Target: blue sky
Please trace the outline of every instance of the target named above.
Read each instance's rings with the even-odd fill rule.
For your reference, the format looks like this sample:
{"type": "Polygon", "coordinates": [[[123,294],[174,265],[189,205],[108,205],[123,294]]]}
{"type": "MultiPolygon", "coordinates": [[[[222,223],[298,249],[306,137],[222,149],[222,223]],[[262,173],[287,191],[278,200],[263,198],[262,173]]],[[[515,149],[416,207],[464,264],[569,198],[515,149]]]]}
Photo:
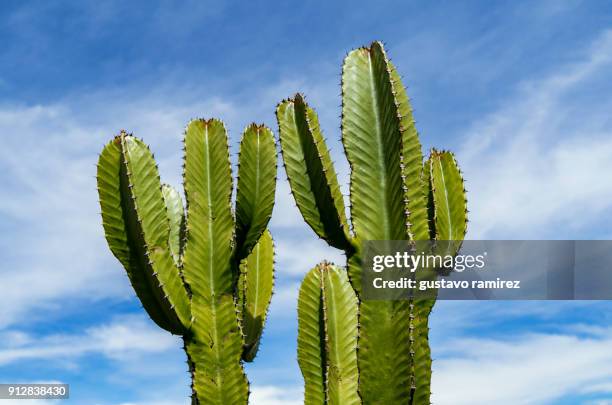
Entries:
{"type": "MultiPolygon", "coordinates": [[[[124,272],[108,250],[103,237],[95,187],[95,162],[102,145],[123,127],[146,140],[155,152],[163,179],[179,187],[182,127],[193,117],[220,117],[228,124],[234,153],[242,129],[253,120],[275,128],[274,106],[300,89],[319,113],[346,193],[349,170],[339,143],[339,70],[346,51],[380,38],[407,83],[424,145],[454,149],[467,179],[471,217],[469,239],[611,239],[612,231],[612,7],[604,1],[526,2],[374,2],[359,1],[247,2],[91,2],[5,1],[0,4],[0,188],[0,253],[4,259],[0,268],[0,378],[1,382],[60,381],[71,383],[71,404],[120,405],[187,405],[187,371],[179,340],[158,329],[147,317],[133,293],[124,272]]],[[[601,302],[439,302],[432,317],[434,404],[612,404],[612,304],[601,302]]],[[[300,219],[282,172],[272,228],[277,244],[277,286],[259,357],[247,369],[252,385],[252,403],[259,405],[301,404],[301,379],[295,358],[295,303],[297,287],[306,270],[325,257],[342,263],[342,255],[318,241],[300,219]]]]}

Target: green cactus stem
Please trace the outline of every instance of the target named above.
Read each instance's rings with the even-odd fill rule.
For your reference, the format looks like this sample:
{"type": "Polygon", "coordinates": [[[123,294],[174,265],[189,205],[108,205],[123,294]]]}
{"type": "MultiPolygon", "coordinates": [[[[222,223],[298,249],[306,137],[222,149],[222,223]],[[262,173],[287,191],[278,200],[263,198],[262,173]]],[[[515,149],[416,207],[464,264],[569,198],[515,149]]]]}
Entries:
{"type": "Polygon", "coordinates": [[[305,405],[316,404],[345,405],[359,404],[357,363],[358,307],[357,297],[350,284],[345,270],[328,263],[323,262],[308,273],[301,286],[298,301],[298,361],[305,380],[305,405]]]}
{"type": "Polygon", "coordinates": [[[246,404],[248,399],[248,384],[241,361],[252,361],[257,352],[273,287],[273,250],[272,237],[266,228],[272,213],[276,178],[276,148],[272,132],[264,126],[250,125],[244,132],[240,148],[236,210],[230,206],[233,186],[226,129],[220,120],[199,120],[190,121],[185,132],[184,186],[186,198],[186,214],[179,193],[169,185],[161,184],[156,164],[148,147],[139,139],[124,132],[115,137],[103,150],[99,158],[97,178],[104,231],[111,251],[123,265],[138,297],[152,320],[162,328],[173,334],[182,336],[192,379],[192,404],[246,404]]]}
{"type": "MultiPolygon", "coordinates": [[[[395,67],[389,60],[381,43],[375,41],[371,46],[357,49],[346,55],[342,71],[342,142],[351,169],[350,186],[350,226],[345,212],[344,201],[330,155],[319,126],[317,115],[300,94],[279,103],[276,113],[279,126],[282,155],[293,196],[304,219],[317,235],[333,246],[344,251],[347,257],[347,267],[345,271],[334,267],[334,273],[345,272],[358,300],[359,325],[357,359],[359,368],[350,370],[349,381],[358,380],[358,400],[365,404],[409,404],[421,405],[430,403],[431,359],[428,338],[428,317],[436,300],[372,301],[361,298],[362,247],[365,240],[462,240],[466,232],[467,212],[463,179],[451,152],[433,150],[425,162],[406,90],[395,67]]],[[[316,320],[326,316],[317,303],[317,295],[322,296],[324,288],[315,288],[328,265],[321,265],[309,273],[302,285],[299,304],[299,361],[306,384],[305,399],[307,404],[322,404],[335,400],[329,396],[329,374],[326,367],[335,336],[324,331],[325,323],[317,324],[316,320]]]]}

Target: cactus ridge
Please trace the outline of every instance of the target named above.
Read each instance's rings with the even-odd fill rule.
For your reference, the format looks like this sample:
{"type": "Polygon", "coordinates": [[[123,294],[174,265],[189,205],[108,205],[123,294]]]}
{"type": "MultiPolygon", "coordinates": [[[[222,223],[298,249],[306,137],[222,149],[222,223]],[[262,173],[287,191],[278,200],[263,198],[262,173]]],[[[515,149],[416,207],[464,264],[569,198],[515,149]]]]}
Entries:
{"type": "Polygon", "coordinates": [[[357,323],[358,346],[354,346],[358,368],[346,368],[343,380],[357,381],[357,395],[342,400],[368,404],[405,404],[423,405],[430,403],[431,358],[428,337],[428,318],[436,300],[373,301],[361,299],[362,243],[368,240],[452,240],[449,254],[455,254],[467,230],[467,206],[463,179],[454,157],[450,152],[432,149],[428,158],[424,158],[409,99],[398,72],[387,56],[381,42],[373,42],[370,46],[356,49],[346,55],[342,69],[342,96],[341,139],[350,168],[350,232],[333,165],[319,128],[316,113],[306,104],[302,95],[282,101],[277,108],[282,156],[293,195],[301,214],[317,235],[347,254],[347,269],[341,269],[324,262],[308,273],[302,284],[298,302],[298,360],[305,382],[305,404],[324,404],[336,400],[332,369],[333,348],[346,344],[347,335],[331,333],[328,323],[331,307],[326,307],[324,275],[341,273],[344,283],[351,286],[357,299],[357,323]]]}
{"type": "Polygon", "coordinates": [[[344,250],[350,249],[351,243],[348,223],[345,212],[344,201],[330,155],[322,134],[316,113],[305,102],[303,96],[298,93],[294,98],[282,101],[277,107],[276,113],[279,124],[279,132],[284,135],[281,139],[281,146],[285,167],[294,197],[305,220],[317,235],[325,240],[331,245],[344,250]]]}
{"type": "Polygon", "coordinates": [[[227,133],[222,121],[195,119],[185,129],[183,175],[186,200],[186,213],[179,192],[167,184],[161,184],[157,167],[150,149],[139,139],[123,131],[105,146],[99,158],[97,180],[105,235],[110,249],[124,267],[137,295],[154,322],[171,333],[183,336],[189,372],[192,377],[192,404],[238,404],[247,402],[249,389],[242,361],[252,361],[256,355],[272,293],[274,257],[272,238],[266,228],[272,213],[276,178],[276,148],[272,133],[268,128],[253,124],[244,131],[239,158],[239,174],[236,209],[232,209],[231,199],[233,188],[227,133]]]}

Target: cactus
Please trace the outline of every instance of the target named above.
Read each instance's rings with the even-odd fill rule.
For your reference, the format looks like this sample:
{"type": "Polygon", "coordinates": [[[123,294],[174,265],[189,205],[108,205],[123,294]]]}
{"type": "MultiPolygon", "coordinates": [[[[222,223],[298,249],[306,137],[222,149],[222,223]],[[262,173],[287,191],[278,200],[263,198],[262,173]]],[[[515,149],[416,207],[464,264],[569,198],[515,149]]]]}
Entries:
{"type": "Polygon", "coordinates": [[[184,141],[184,186],[186,197],[186,215],[180,195],[173,187],[161,183],[153,155],[143,141],[123,132],[106,145],[99,158],[97,180],[104,230],[110,250],[123,265],[134,289],[147,313],[157,325],[173,334],[182,335],[192,381],[192,404],[247,404],[249,389],[241,361],[252,361],[256,354],[273,288],[273,242],[267,226],[273,210],[276,176],[276,147],[272,132],[264,126],[251,125],[245,129],[240,146],[235,212],[230,208],[233,185],[226,130],[221,120],[198,120],[190,121],[186,129],[184,141]]]}
{"type": "Polygon", "coordinates": [[[354,50],[346,56],[342,72],[342,143],[351,168],[350,187],[350,225],[345,213],[344,201],[329,152],[319,126],[317,115],[300,94],[279,103],[276,113],[279,126],[282,156],[294,199],[304,219],[319,237],[347,254],[347,270],[324,263],[310,272],[303,282],[299,300],[298,359],[305,381],[305,404],[344,403],[384,404],[430,404],[431,359],[428,338],[428,318],[435,301],[431,299],[384,301],[364,300],[361,296],[361,267],[363,242],[369,240],[462,240],[466,232],[467,212],[463,180],[452,152],[433,150],[425,163],[407,94],[396,69],[389,60],[381,43],[375,42],[370,46],[354,50]],[[349,307],[354,308],[346,288],[351,285],[357,300],[358,330],[353,310],[336,305],[326,305],[328,295],[340,294],[349,307]],[[351,365],[352,358],[356,353],[357,369],[351,365]],[[345,333],[338,333],[339,321],[345,333]]]}

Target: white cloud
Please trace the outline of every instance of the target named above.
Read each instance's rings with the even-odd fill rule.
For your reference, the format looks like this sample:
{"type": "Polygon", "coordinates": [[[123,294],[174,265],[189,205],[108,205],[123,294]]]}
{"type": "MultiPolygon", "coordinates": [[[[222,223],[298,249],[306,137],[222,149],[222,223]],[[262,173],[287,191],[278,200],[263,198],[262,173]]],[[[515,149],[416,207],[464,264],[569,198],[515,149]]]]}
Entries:
{"type": "Polygon", "coordinates": [[[292,196],[290,189],[289,183],[284,173],[284,170],[281,165],[279,168],[279,174],[277,182],[276,196],[276,200],[274,208],[273,216],[270,223],[272,227],[287,228],[299,228],[303,225],[307,226],[304,222],[292,196]]]}
{"type": "Polygon", "coordinates": [[[62,107],[34,107],[0,109],[0,132],[20,136],[4,136],[4,146],[0,152],[0,166],[5,193],[0,205],[5,230],[0,238],[0,246],[5,255],[5,265],[0,273],[1,285],[27,286],[27,290],[22,288],[8,288],[0,299],[0,326],[12,322],[35,308],[39,309],[52,298],[82,294],[98,298],[107,297],[111,280],[124,284],[117,276],[121,273],[106,272],[100,268],[100,249],[103,245],[100,237],[95,190],[93,151],[87,153],[88,144],[100,144],[88,129],[75,127],[68,111],[62,107]]]}
{"type": "Polygon", "coordinates": [[[612,381],[602,382],[604,383],[590,384],[586,386],[586,387],[581,390],[581,392],[586,393],[605,393],[612,394],[612,381]]]}
{"type": "Polygon", "coordinates": [[[523,83],[517,95],[509,99],[503,107],[475,123],[465,136],[464,146],[457,154],[465,173],[472,221],[468,236],[472,238],[494,237],[525,238],[539,238],[554,237],[551,233],[560,223],[570,230],[601,221],[601,216],[612,207],[612,186],[608,178],[612,168],[612,125],[608,118],[612,105],[612,99],[607,92],[599,92],[600,97],[576,103],[574,99],[609,82],[609,73],[612,63],[612,31],[607,31],[596,40],[581,61],[562,67],[546,78],[523,83]]]}
{"type": "MultiPolygon", "coordinates": [[[[39,337],[32,336],[22,333],[20,340],[13,341],[10,345],[0,348],[0,365],[6,365],[22,361],[47,359],[64,361],[77,359],[82,356],[97,353],[118,361],[125,362],[148,353],[161,353],[179,347],[180,343],[177,338],[158,328],[151,322],[146,320],[141,316],[124,316],[110,323],[88,328],[81,334],[51,334],[39,337]]],[[[17,332],[8,332],[13,334],[17,332]]]]}
{"type": "Polygon", "coordinates": [[[543,404],[566,395],[586,392],[607,393],[612,379],[612,371],[609,366],[612,359],[612,329],[608,329],[604,336],[590,336],[582,337],[560,334],[532,334],[520,336],[512,336],[502,340],[493,340],[482,338],[461,339],[446,342],[446,353],[444,357],[435,361],[432,377],[433,402],[440,405],[483,404],[543,404]]]}
{"type": "Polygon", "coordinates": [[[248,402],[252,405],[301,405],[303,402],[303,388],[268,386],[262,386],[254,385],[248,402]]]}
{"type": "Polygon", "coordinates": [[[295,282],[275,287],[275,289],[270,308],[271,314],[278,315],[290,315],[295,316],[297,308],[297,299],[301,281],[295,282]]]}
{"type": "Polygon", "coordinates": [[[342,251],[329,247],[325,241],[317,239],[313,233],[310,238],[306,237],[302,238],[289,237],[285,238],[280,238],[275,242],[277,263],[276,268],[278,274],[285,275],[298,276],[300,279],[304,277],[308,271],[324,260],[332,262],[342,266],[345,264],[346,259],[342,251]]]}

